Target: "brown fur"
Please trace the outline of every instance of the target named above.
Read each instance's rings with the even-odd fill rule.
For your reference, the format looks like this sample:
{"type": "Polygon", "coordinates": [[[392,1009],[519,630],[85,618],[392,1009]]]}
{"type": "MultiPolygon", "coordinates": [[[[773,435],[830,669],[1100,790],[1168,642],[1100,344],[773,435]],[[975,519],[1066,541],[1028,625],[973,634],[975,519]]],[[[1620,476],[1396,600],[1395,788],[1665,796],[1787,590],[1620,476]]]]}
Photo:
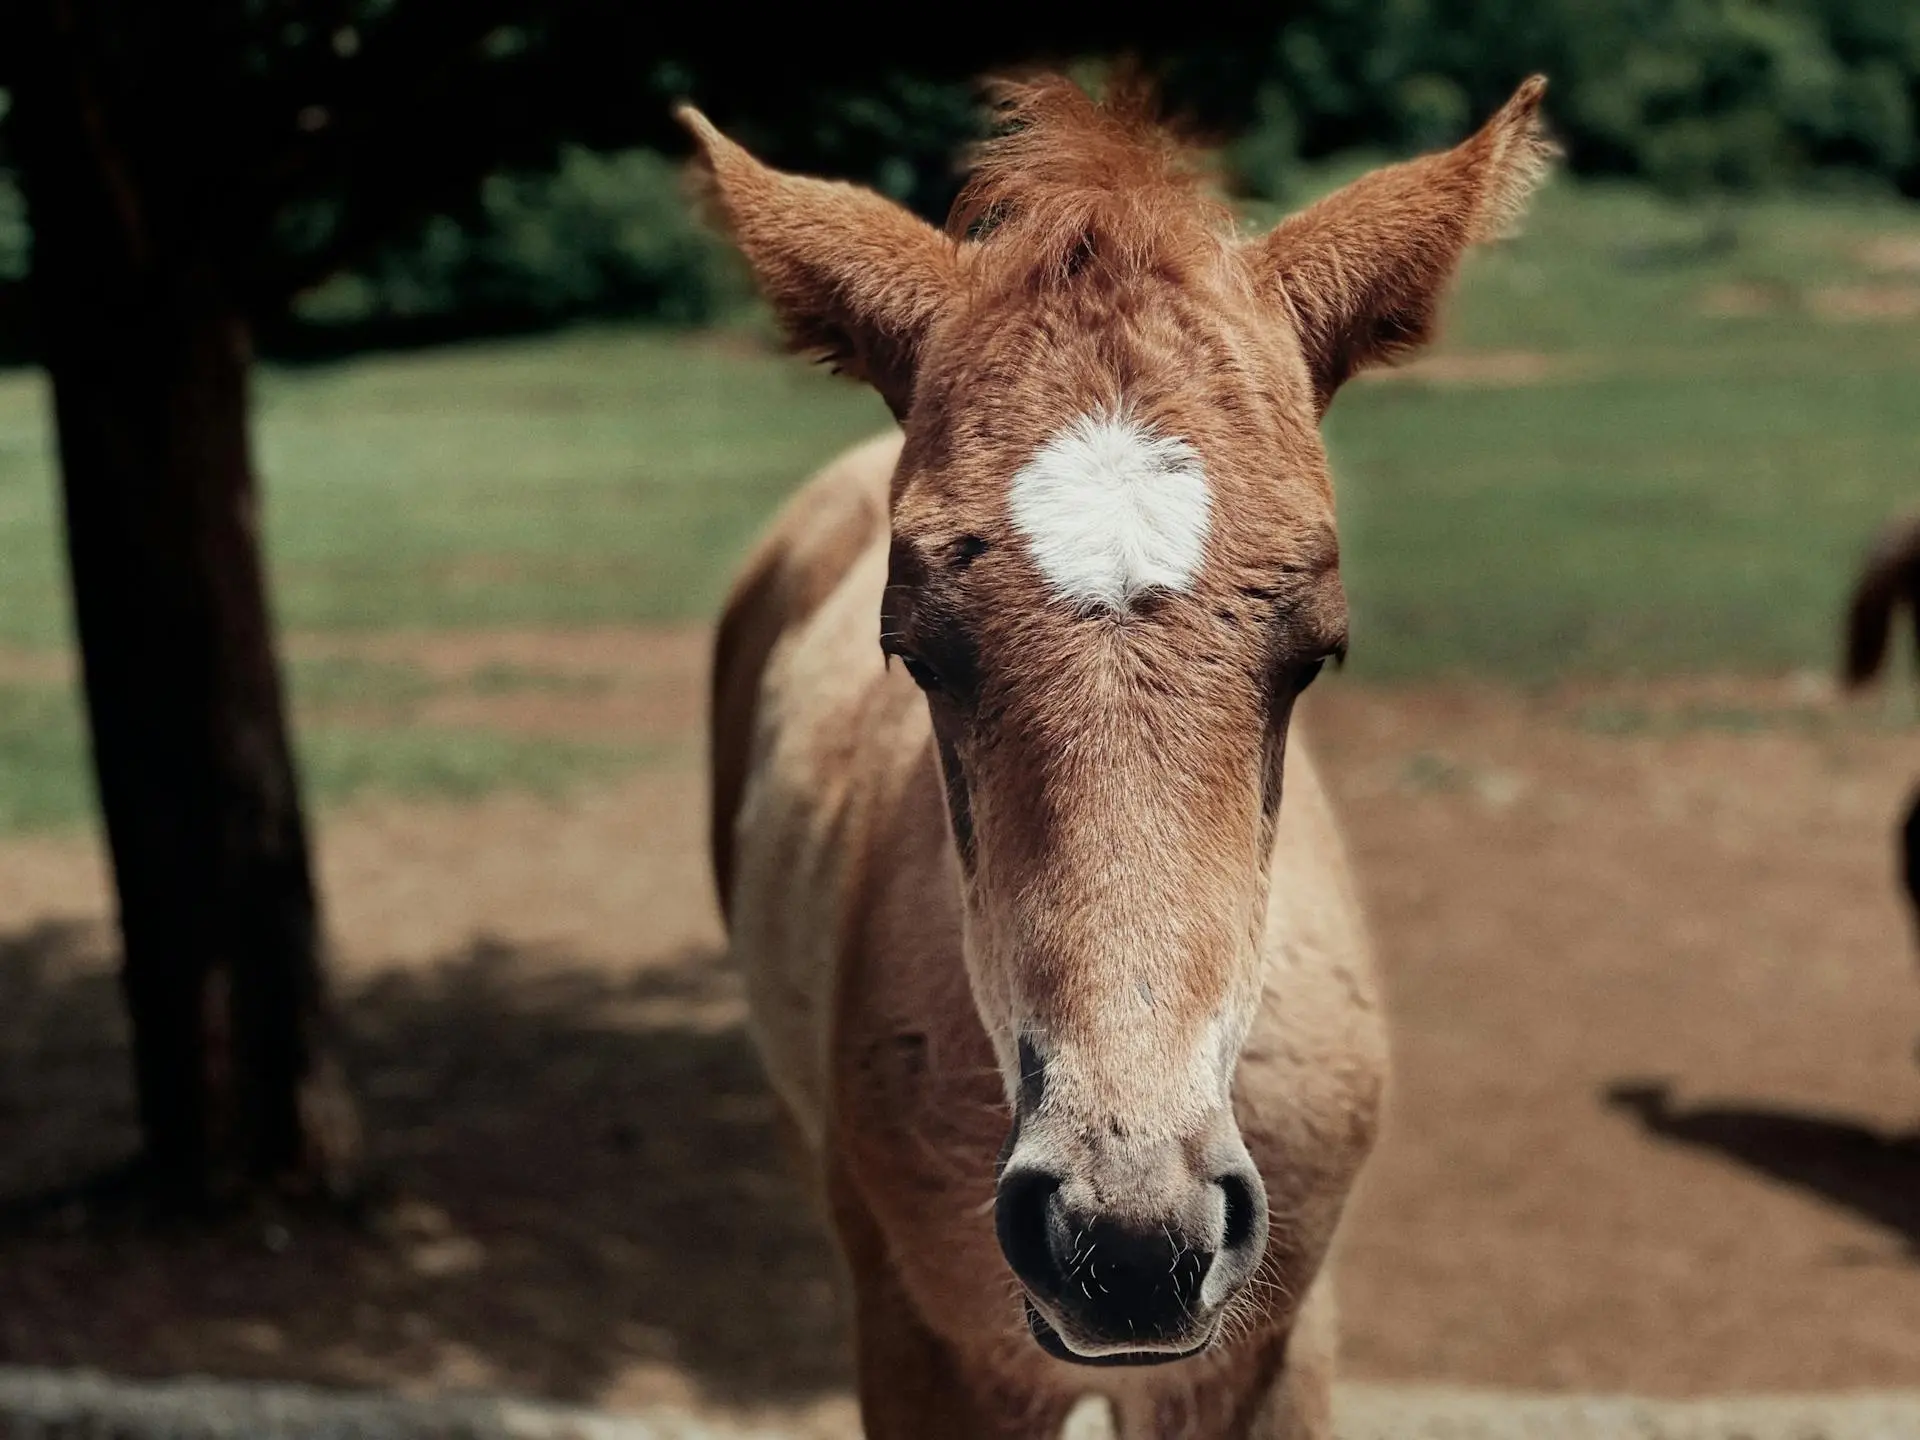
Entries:
{"type": "Polygon", "coordinates": [[[783,511],[730,597],[715,663],[714,860],[766,1067],[804,1141],[851,1267],[865,1424],[873,1436],[1051,1435],[1079,1393],[1107,1394],[1124,1435],[1326,1436],[1332,1359],[1329,1252],[1347,1191],[1372,1142],[1386,1066],[1371,960],[1329,805],[1288,719],[1317,663],[1346,645],[1331,485],[1315,422],[1340,380],[1423,336],[1462,251],[1513,211],[1539,169],[1533,81],[1465,146],[1358,183],[1262,238],[1243,242],[1198,191],[1189,159],[1132,105],[1102,109],[1063,81],[1002,89],[1013,134],[989,145],[944,237],[861,191],[772,173],[692,116],[717,204],[793,338],[876,384],[905,425],[823,471],[783,511]],[[1203,456],[1212,516],[1202,568],[1186,589],[1152,591],[1123,613],[1079,613],[1058,603],[1008,516],[1007,479],[1074,416],[1120,410],[1203,456]],[[1214,1259],[1176,1338],[1130,1340],[1093,1258],[1054,1256],[1087,1302],[1016,1283],[1001,1255],[1022,1179],[1048,1177],[1046,1215],[1084,1217],[1120,1275],[1133,1238],[1164,1227],[1175,1269],[1196,1245],[1214,1259]],[[1201,1352],[1155,1368],[1082,1369],[1055,1358],[1025,1333],[1023,1304],[1055,1353],[1201,1352]],[[1259,1225],[1233,1240],[1234,1177],[1245,1174],[1259,1225]]]}
{"type": "Polygon", "coordinates": [[[1003,82],[991,88],[1006,133],[975,148],[971,177],[958,198],[946,229],[957,241],[982,231],[994,242],[965,251],[974,282],[1053,289],[1069,282],[1082,264],[1095,259],[1126,274],[1211,253],[1229,221],[1224,209],[1201,200],[1198,158],[1153,122],[1150,100],[1142,91],[1126,91],[1098,105],[1073,83],[1057,77],[1021,83],[1003,82]]]}
{"type": "MultiPolygon", "coordinates": [[[[884,497],[850,488],[833,496],[841,503],[817,504],[811,494],[792,500],[742,567],[716,636],[709,709],[710,801],[710,853],[723,915],[731,896],[734,822],[746,781],[751,739],[758,712],[756,691],[769,654],[787,628],[806,619],[825,596],[846,563],[885,521],[884,497]]],[[[891,435],[847,454],[838,468],[860,472],[874,453],[890,465],[899,445],[891,435]]]]}

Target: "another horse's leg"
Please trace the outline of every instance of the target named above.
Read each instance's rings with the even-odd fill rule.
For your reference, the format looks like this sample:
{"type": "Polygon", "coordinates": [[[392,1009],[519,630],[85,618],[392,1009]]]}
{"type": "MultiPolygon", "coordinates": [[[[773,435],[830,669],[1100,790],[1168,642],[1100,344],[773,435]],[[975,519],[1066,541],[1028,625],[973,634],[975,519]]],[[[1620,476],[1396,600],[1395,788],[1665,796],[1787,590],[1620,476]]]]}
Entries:
{"type": "Polygon", "coordinates": [[[944,1340],[927,1327],[894,1275],[884,1242],[865,1207],[844,1183],[829,1183],[831,1202],[856,1296],[855,1334],[859,1399],[866,1440],[1052,1440],[1065,1420],[1066,1405],[1007,1392],[961,1359],[944,1340]]]}

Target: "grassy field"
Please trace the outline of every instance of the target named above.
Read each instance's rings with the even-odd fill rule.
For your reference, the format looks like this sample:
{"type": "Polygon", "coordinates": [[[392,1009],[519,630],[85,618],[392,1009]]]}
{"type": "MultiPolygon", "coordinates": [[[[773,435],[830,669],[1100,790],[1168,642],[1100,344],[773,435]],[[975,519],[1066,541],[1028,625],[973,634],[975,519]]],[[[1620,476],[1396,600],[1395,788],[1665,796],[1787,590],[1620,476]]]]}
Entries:
{"type": "Polygon", "coordinates": [[[1377,676],[1462,671],[1534,680],[1565,674],[1831,667],[1839,607],[1865,544],[1892,513],[1920,503],[1920,213],[1908,207],[1806,200],[1753,207],[1733,215],[1730,251],[1704,219],[1630,191],[1569,191],[1550,192],[1524,240],[1481,258],[1468,273],[1447,339],[1454,355],[1506,355],[1487,375],[1533,374],[1530,383],[1455,385],[1392,382],[1356,388],[1337,403],[1327,425],[1341,489],[1358,667],[1377,676]]]}
{"type": "MultiPolygon", "coordinates": [[[[1568,674],[1829,668],[1839,604],[1865,543],[1889,515],[1920,501],[1920,211],[1884,200],[1803,198],[1743,206],[1710,217],[1631,190],[1560,185],[1548,191],[1523,237],[1478,258],[1467,276],[1436,365],[1349,388],[1329,417],[1354,615],[1355,674],[1385,679],[1464,671],[1533,683],[1568,674]]],[[[279,612],[289,631],[329,632],[642,622],[707,616],[752,531],[799,476],[839,447],[885,423],[883,408],[863,391],[772,354],[747,330],[691,337],[623,329],[265,373],[259,391],[259,443],[279,612]]],[[[466,793],[496,781],[552,784],[621,756],[474,733],[424,735],[398,703],[388,724],[367,724],[360,686],[414,686],[420,677],[324,677],[296,668],[308,767],[324,796],[381,788],[466,793]],[[355,701],[355,724],[331,722],[345,693],[355,701]]],[[[0,377],[0,641],[30,654],[63,647],[67,630],[42,382],[30,372],[0,377]]],[[[85,806],[72,705],[62,684],[0,675],[0,827],[70,819],[85,806]]]]}

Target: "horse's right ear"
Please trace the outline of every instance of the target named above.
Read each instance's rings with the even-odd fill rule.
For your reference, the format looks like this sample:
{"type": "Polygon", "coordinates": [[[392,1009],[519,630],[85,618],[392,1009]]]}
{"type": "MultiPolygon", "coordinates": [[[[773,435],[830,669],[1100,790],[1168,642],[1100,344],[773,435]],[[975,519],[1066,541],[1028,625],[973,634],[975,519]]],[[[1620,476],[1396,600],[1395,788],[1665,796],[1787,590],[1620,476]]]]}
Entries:
{"type": "Polygon", "coordinates": [[[698,110],[682,105],[675,114],[694,136],[704,187],[720,222],[740,249],[794,347],[872,385],[902,421],[910,408],[920,347],[936,314],[955,288],[956,248],[942,233],[880,195],[857,186],[792,175],[770,168],[718,131],[698,110]]]}

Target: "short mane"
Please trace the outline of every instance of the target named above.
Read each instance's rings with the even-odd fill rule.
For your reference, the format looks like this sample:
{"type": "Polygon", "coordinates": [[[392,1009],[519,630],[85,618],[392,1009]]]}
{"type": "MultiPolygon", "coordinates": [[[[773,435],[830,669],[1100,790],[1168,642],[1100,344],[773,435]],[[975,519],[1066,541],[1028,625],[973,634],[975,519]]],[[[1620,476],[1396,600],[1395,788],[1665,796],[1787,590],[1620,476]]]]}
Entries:
{"type": "Polygon", "coordinates": [[[1126,276],[1155,266],[1178,265],[1213,247],[1232,225],[1226,208],[1202,194],[1202,156],[1160,120],[1151,86],[1131,76],[1116,81],[1099,102],[1065,77],[1049,76],[1024,81],[996,80],[987,89],[1004,131],[974,148],[970,178],[954,204],[947,230],[958,241],[973,237],[1007,278],[1044,286],[1062,283],[1092,267],[1126,276]]]}

